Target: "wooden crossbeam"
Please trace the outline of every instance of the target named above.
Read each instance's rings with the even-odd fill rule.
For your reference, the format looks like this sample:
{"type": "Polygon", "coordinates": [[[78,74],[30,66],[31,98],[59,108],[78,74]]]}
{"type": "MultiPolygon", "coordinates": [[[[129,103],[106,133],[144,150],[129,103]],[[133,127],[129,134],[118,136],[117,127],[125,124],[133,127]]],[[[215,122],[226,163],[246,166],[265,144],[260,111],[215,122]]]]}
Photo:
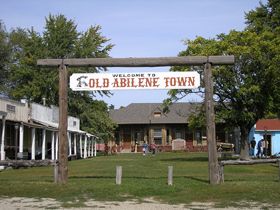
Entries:
{"type": "Polygon", "coordinates": [[[193,56],[171,57],[165,57],[143,58],[84,58],[62,59],[40,59],[37,61],[37,65],[42,66],[58,66],[62,63],[67,66],[80,67],[86,66],[99,67],[149,67],[170,66],[174,66],[197,65],[202,65],[206,63],[210,63],[213,65],[219,65],[234,64],[234,56],[230,55],[228,56],[193,56]]]}

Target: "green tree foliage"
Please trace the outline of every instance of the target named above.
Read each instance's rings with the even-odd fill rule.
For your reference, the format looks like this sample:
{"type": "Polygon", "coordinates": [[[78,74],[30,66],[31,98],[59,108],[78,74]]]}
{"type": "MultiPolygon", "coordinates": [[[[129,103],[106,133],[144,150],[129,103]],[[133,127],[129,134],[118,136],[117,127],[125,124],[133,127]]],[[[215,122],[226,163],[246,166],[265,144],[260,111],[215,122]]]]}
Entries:
{"type": "MultiPolygon", "coordinates": [[[[12,87],[9,93],[11,97],[16,99],[25,98],[34,102],[41,103],[44,97],[48,105],[53,104],[58,106],[58,69],[53,68],[39,67],[36,65],[37,59],[50,58],[80,58],[107,57],[113,45],[108,43],[109,40],[101,34],[101,26],[90,26],[85,32],[81,32],[77,31],[77,26],[73,20],[69,20],[63,15],[56,16],[50,15],[46,19],[45,29],[41,34],[37,32],[32,28],[28,30],[20,29],[13,30],[10,34],[10,39],[13,46],[13,61],[11,65],[11,72],[9,80],[11,81],[12,87]]],[[[81,118],[82,129],[96,134],[109,132],[115,127],[110,119],[108,113],[107,106],[104,102],[100,102],[93,100],[94,94],[111,95],[109,91],[87,92],[74,92],[69,89],[68,94],[69,99],[68,104],[69,110],[69,114],[81,118]]],[[[90,72],[94,73],[102,71],[106,71],[106,68],[98,68],[88,67],[86,68],[68,68],[69,74],[81,72],[85,73],[90,72]]]]}
{"type": "MultiPolygon", "coordinates": [[[[182,56],[193,55],[235,55],[235,65],[227,66],[219,66],[213,67],[214,91],[214,98],[217,103],[216,110],[216,114],[219,119],[223,119],[228,125],[241,127],[241,158],[248,159],[248,135],[250,130],[257,120],[264,117],[271,106],[273,102],[273,98],[272,94],[273,86],[271,77],[275,74],[270,68],[270,63],[267,59],[270,52],[274,48],[274,44],[272,43],[270,34],[265,33],[259,34],[253,31],[247,30],[240,32],[232,30],[229,34],[220,34],[214,39],[206,39],[198,36],[195,40],[186,40],[187,49],[179,54],[182,56]]],[[[170,93],[173,100],[177,98],[177,94],[187,94],[191,91],[180,91],[170,93]]],[[[175,67],[173,70],[181,69],[179,67],[175,67]]],[[[187,67],[183,70],[189,70],[187,67]]],[[[202,87],[199,91],[203,91],[202,87]]]]}
{"type": "Polygon", "coordinates": [[[256,33],[264,39],[269,40],[271,46],[269,50],[266,55],[266,61],[268,66],[267,71],[270,71],[271,76],[271,80],[270,82],[272,86],[272,90],[273,94],[271,94],[273,99],[270,107],[271,109],[269,114],[268,112],[268,116],[274,113],[276,113],[280,118],[280,70],[279,66],[280,62],[280,2],[277,0],[268,0],[266,5],[262,4],[256,9],[251,11],[246,15],[247,25],[247,29],[251,31],[256,33]]]}
{"type": "Polygon", "coordinates": [[[8,65],[11,59],[11,47],[7,31],[6,30],[5,26],[0,19],[0,70],[1,74],[0,79],[0,94],[2,95],[6,95],[7,93],[8,79],[9,69],[9,65],[8,65]]]}

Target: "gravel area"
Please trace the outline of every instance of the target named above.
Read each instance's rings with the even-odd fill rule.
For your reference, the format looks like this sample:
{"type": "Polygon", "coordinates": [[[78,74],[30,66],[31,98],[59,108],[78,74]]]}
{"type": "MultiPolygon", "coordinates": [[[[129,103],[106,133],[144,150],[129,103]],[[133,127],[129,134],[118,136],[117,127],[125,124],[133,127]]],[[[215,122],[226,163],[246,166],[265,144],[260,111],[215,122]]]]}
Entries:
{"type": "MultiPolygon", "coordinates": [[[[179,205],[173,205],[160,203],[151,199],[147,199],[140,203],[134,200],[130,201],[120,202],[103,202],[91,200],[87,201],[85,204],[86,207],[78,208],[62,208],[61,203],[53,199],[46,198],[42,199],[27,198],[17,197],[12,198],[1,198],[0,203],[0,210],[29,210],[52,209],[56,209],[79,210],[88,210],[92,209],[97,210],[187,210],[185,209],[194,210],[200,210],[204,209],[211,210],[217,210],[222,208],[215,208],[213,203],[202,203],[194,202],[190,204],[186,205],[183,204],[179,205]]],[[[248,206],[243,208],[238,207],[229,207],[223,209],[238,210],[244,210],[275,209],[280,209],[280,206],[277,207],[266,204],[249,203],[243,202],[241,206],[248,206]]]]}

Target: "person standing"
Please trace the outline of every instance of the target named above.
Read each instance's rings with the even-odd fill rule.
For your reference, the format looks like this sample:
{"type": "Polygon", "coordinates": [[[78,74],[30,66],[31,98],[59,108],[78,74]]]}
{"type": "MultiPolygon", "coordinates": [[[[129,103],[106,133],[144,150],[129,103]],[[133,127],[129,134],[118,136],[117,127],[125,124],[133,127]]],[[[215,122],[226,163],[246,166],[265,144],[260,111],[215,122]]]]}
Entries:
{"type": "Polygon", "coordinates": [[[257,147],[257,151],[258,149],[256,156],[259,158],[263,156],[263,141],[265,140],[262,139],[258,142],[257,147]]]}
{"type": "Polygon", "coordinates": [[[255,138],[254,136],[250,143],[250,155],[253,156],[254,156],[256,143],[255,138]]]}
{"type": "Polygon", "coordinates": [[[148,145],[145,141],[143,145],[143,156],[145,156],[148,150],[148,145]]]}
{"type": "Polygon", "coordinates": [[[154,142],[150,145],[151,151],[152,149],[152,154],[155,155],[156,148],[156,144],[154,142]]]}

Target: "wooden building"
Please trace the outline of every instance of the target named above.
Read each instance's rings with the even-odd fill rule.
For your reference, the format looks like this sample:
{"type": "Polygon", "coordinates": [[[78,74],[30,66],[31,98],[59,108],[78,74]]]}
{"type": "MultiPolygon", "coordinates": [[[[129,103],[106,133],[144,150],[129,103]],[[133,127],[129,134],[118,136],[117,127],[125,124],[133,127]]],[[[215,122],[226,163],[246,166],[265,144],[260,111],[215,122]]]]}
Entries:
{"type": "MultiPolygon", "coordinates": [[[[39,159],[51,159],[53,160],[58,159],[58,146],[59,142],[58,133],[58,115],[59,117],[58,107],[54,106],[49,107],[34,103],[28,103],[25,101],[20,102],[11,100],[4,98],[0,98],[0,116],[2,119],[0,123],[0,132],[1,136],[0,145],[0,160],[11,159],[33,159],[31,160],[39,159]]],[[[96,139],[95,136],[84,131],[80,130],[80,119],[68,115],[68,155],[72,158],[85,158],[93,156],[95,155],[94,147],[96,139]]]]}
{"type": "MultiPolygon", "coordinates": [[[[265,147],[266,149],[265,156],[269,156],[274,155],[278,157],[280,156],[280,120],[278,119],[260,119],[262,120],[258,120],[254,127],[253,127],[250,132],[249,143],[253,138],[254,136],[256,143],[262,139],[264,139],[265,147]]],[[[255,149],[254,154],[258,153],[257,152],[257,146],[253,149],[255,149]]]]}
{"type": "MultiPolygon", "coordinates": [[[[207,142],[205,129],[198,128],[196,129],[190,129],[188,126],[188,119],[191,114],[195,112],[200,104],[192,103],[175,103],[169,107],[169,112],[163,112],[162,104],[158,103],[133,103],[125,107],[110,111],[110,116],[114,122],[118,125],[118,127],[115,133],[115,143],[120,146],[121,150],[127,152],[134,151],[136,147],[138,151],[141,151],[141,146],[145,143],[150,144],[153,142],[157,145],[159,150],[166,151],[172,151],[172,142],[176,139],[180,139],[185,141],[186,149],[188,151],[207,151],[207,142]]],[[[218,142],[234,142],[234,133],[226,132],[222,123],[218,126],[216,126],[216,136],[218,142]]]]}

